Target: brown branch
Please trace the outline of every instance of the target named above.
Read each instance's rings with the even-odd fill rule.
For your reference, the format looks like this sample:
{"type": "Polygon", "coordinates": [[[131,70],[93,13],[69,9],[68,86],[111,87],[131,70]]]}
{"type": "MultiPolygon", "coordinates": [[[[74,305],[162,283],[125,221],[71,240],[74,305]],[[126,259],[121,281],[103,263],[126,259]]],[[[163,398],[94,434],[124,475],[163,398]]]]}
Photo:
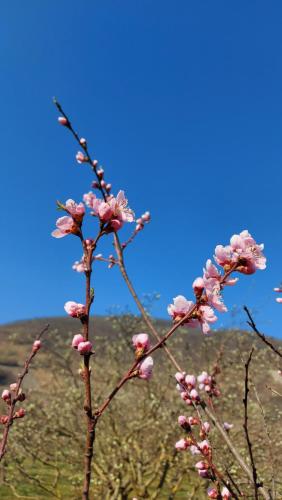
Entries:
{"type": "Polygon", "coordinates": [[[244,407],[244,422],[243,426],[245,433],[252,468],[253,480],[254,487],[255,499],[258,500],[258,488],[260,485],[258,482],[258,478],[252,448],[252,444],[249,433],[248,426],[248,404],[249,382],[249,369],[252,358],[253,353],[255,348],[252,348],[245,364],[245,383],[244,385],[245,389],[243,401],[244,407]]]}
{"type": "MultiPolygon", "coordinates": [[[[29,370],[30,365],[33,359],[38,351],[33,348],[25,362],[23,371],[18,376],[16,387],[10,406],[8,415],[8,419],[5,425],[5,428],[0,446],[0,463],[6,452],[7,445],[9,433],[14,420],[14,412],[16,404],[19,400],[19,396],[22,383],[29,370]]],[[[49,324],[47,324],[41,331],[38,335],[35,340],[40,340],[43,335],[49,328],[49,324]]]]}
{"type": "Polygon", "coordinates": [[[267,339],[265,335],[258,331],[258,330],[255,323],[247,306],[244,306],[244,309],[247,314],[249,321],[247,321],[247,323],[261,340],[274,352],[281,358],[282,358],[282,353],[267,339]]]}

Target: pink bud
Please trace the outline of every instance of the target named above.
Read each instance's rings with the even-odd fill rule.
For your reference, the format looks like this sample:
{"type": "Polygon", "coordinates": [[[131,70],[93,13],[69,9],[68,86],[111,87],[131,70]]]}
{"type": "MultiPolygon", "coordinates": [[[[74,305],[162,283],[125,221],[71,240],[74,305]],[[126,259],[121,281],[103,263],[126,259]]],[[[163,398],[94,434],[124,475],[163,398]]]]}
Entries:
{"type": "Polygon", "coordinates": [[[192,417],[192,416],[188,418],[188,421],[191,426],[193,425],[197,425],[199,422],[197,418],[196,417],[192,417]]]}
{"type": "Polygon", "coordinates": [[[218,497],[218,493],[216,489],[217,488],[210,487],[209,489],[208,487],[207,493],[208,497],[213,499],[217,499],[218,497]]]}
{"type": "MultiPolygon", "coordinates": [[[[139,333],[141,334],[134,335],[132,338],[133,346],[134,346],[136,350],[140,350],[143,352],[149,349],[150,347],[150,342],[148,334],[144,333],[139,333]]],[[[110,256],[110,258],[114,258],[114,256],[110,256]]]]}
{"type": "Polygon", "coordinates": [[[2,395],[2,399],[6,402],[10,402],[11,398],[11,395],[9,390],[5,389],[4,391],[3,389],[2,395]]]}
{"type": "Polygon", "coordinates": [[[206,462],[202,461],[200,461],[196,463],[195,466],[196,468],[200,470],[203,469],[208,469],[209,467],[209,466],[206,462]]]}
{"type": "Polygon", "coordinates": [[[179,451],[183,451],[187,449],[188,448],[188,444],[186,440],[184,439],[180,439],[179,441],[175,443],[175,448],[179,451]]]}
{"type": "Polygon", "coordinates": [[[278,297],[280,298],[276,298],[276,300],[278,303],[282,303],[282,298],[278,297]]]}
{"type": "Polygon", "coordinates": [[[185,372],[177,372],[175,375],[175,377],[178,383],[180,383],[180,384],[184,382],[185,378],[185,372]]]}
{"type": "Polygon", "coordinates": [[[205,286],[203,278],[199,277],[195,279],[192,286],[194,290],[203,290],[203,289],[205,286]]]}
{"type": "Polygon", "coordinates": [[[79,151],[76,155],[76,159],[79,164],[80,162],[80,164],[88,161],[88,159],[83,153],[79,151]]]}
{"type": "Polygon", "coordinates": [[[224,422],[223,425],[223,427],[226,431],[227,432],[233,428],[233,424],[230,424],[226,422],[224,422]]]}
{"type": "Polygon", "coordinates": [[[70,125],[69,124],[68,120],[66,120],[68,119],[62,116],[60,116],[59,118],[58,116],[58,121],[61,125],[66,126],[70,125]]]}
{"type": "Polygon", "coordinates": [[[137,224],[135,230],[137,232],[141,231],[144,227],[143,224],[137,224]]]}
{"type": "Polygon", "coordinates": [[[79,343],[77,349],[80,353],[81,354],[88,354],[90,353],[92,349],[92,345],[90,341],[84,341],[79,343]]]}
{"type": "Polygon", "coordinates": [[[229,500],[227,499],[231,498],[231,494],[227,487],[224,486],[222,489],[221,494],[223,500],[229,500]]]}
{"type": "Polygon", "coordinates": [[[181,416],[178,417],[178,424],[181,426],[185,426],[187,424],[187,420],[186,417],[181,415],[181,416]]]}
{"type": "Polygon", "coordinates": [[[3,415],[1,416],[0,417],[0,423],[5,425],[8,421],[9,417],[7,415],[3,415]]]}
{"type": "Polygon", "coordinates": [[[151,217],[150,214],[150,212],[146,211],[148,212],[145,212],[142,216],[142,220],[145,222],[149,222],[151,217]]]}
{"type": "Polygon", "coordinates": [[[26,413],[24,409],[25,408],[21,408],[14,414],[14,418],[22,418],[24,417],[26,413]]]}
{"type": "Polygon", "coordinates": [[[92,164],[95,169],[98,165],[98,160],[94,159],[96,160],[93,160],[92,164]]]}
{"type": "Polygon", "coordinates": [[[17,383],[14,383],[10,384],[10,390],[14,392],[15,390],[16,392],[17,387],[17,383]]]}
{"type": "Polygon", "coordinates": [[[92,183],[92,187],[96,189],[99,188],[99,183],[97,181],[93,181],[92,183]]]}
{"type": "Polygon", "coordinates": [[[82,146],[86,146],[86,139],[85,138],[81,138],[80,141],[79,141],[82,146]]]}
{"type": "Polygon", "coordinates": [[[207,434],[208,434],[210,430],[210,426],[209,422],[204,422],[202,426],[202,431],[207,434]]]}
{"type": "Polygon", "coordinates": [[[143,360],[140,364],[139,367],[138,376],[139,378],[147,380],[151,378],[153,373],[153,358],[149,356],[143,360]]]}
{"type": "Polygon", "coordinates": [[[77,349],[79,344],[83,342],[84,342],[84,337],[80,334],[76,334],[73,338],[72,343],[72,347],[76,349],[77,349]]]}
{"type": "Polygon", "coordinates": [[[101,179],[102,179],[104,174],[104,171],[101,167],[97,172],[98,177],[101,179]]]}
{"type": "Polygon", "coordinates": [[[41,347],[41,341],[39,340],[35,340],[33,344],[32,350],[34,353],[38,351],[41,347]]]}
{"type": "Polygon", "coordinates": [[[198,470],[198,475],[202,478],[208,478],[209,476],[209,471],[205,469],[202,469],[198,470]]]}
{"type": "Polygon", "coordinates": [[[108,192],[112,190],[111,189],[112,185],[109,183],[107,184],[106,185],[106,189],[108,192]]]}
{"type": "Polygon", "coordinates": [[[101,187],[105,188],[106,187],[106,183],[104,179],[102,179],[100,183],[101,185],[101,187]]]}

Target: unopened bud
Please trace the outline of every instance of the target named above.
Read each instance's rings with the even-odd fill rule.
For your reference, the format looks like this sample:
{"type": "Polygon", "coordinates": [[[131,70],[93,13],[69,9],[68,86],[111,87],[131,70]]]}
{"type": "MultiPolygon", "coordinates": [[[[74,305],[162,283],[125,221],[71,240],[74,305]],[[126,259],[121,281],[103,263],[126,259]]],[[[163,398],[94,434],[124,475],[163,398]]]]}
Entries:
{"type": "Polygon", "coordinates": [[[35,340],[33,344],[32,350],[33,352],[37,352],[41,347],[41,341],[39,340],[35,340]]]}
{"type": "Polygon", "coordinates": [[[60,116],[59,118],[58,116],[58,121],[61,125],[66,126],[70,125],[69,124],[68,120],[66,120],[68,119],[62,116],[60,116]]]}
{"type": "Polygon", "coordinates": [[[26,413],[24,409],[25,408],[21,408],[14,414],[14,418],[22,418],[24,417],[26,413]]]}
{"type": "Polygon", "coordinates": [[[1,396],[4,401],[8,403],[9,402],[11,401],[11,395],[9,390],[5,389],[4,391],[3,389],[2,395],[3,396],[1,396]]]}

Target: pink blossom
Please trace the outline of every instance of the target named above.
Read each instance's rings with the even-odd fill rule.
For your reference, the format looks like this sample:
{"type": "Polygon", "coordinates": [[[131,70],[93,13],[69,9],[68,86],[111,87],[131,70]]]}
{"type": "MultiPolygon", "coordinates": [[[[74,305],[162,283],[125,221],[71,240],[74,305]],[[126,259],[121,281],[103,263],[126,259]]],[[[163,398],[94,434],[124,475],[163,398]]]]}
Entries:
{"type": "Polygon", "coordinates": [[[9,402],[11,399],[11,394],[9,390],[5,389],[4,391],[3,389],[2,395],[3,396],[1,396],[4,401],[9,402]]]}
{"type": "Polygon", "coordinates": [[[187,425],[188,422],[187,421],[186,417],[182,415],[178,417],[178,423],[180,426],[184,426],[187,425]]]}
{"type": "Polygon", "coordinates": [[[185,372],[177,372],[175,375],[175,377],[178,383],[180,383],[184,382],[185,378],[185,372]]]}
{"type": "Polygon", "coordinates": [[[195,465],[196,468],[200,470],[203,469],[201,470],[205,469],[209,469],[209,465],[205,462],[201,460],[202,461],[197,462],[195,465]]]}
{"type": "Polygon", "coordinates": [[[199,422],[197,418],[195,417],[190,416],[188,419],[189,426],[190,425],[197,425],[199,422]]]}
{"type": "Polygon", "coordinates": [[[204,469],[200,469],[202,470],[198,470],[198,475],[202,478],[208,478],[209,476],[209,471],[204,469]]]}
{"type": "Polygon", "coordinates": [[[178,451],[182,451],[186,450],[189,446],[189,444],[186,439],[181,439],[175,443],[175,447],[178,451]]]}
{"type": "Polygon", "coordinates": [[[144,352],[148,350],[150,347],[150,342],[148,334],[144,333],[139,333],[141,334],[134,335],[132,338],[133,346],[134,346],[136,350],[144,352]]]}
{"type": "Polygon", "coordinates": [[[202,429],[202,431],[206,434],[208,434],[210,431],[210,426],[209,422],[203,422],[202,429]]]}
{"type": "Polygon", "coordinates": [[[203,278],[199,277],[195,279],[192,285],[194,292],[197,293],[202,292],[203,288],[204,290],[205,284],[203,278]]]}
{"type": "MultiPolygon", "coordinates": [[[[203,278],[205,283],[205,287],[207,286],[207,282],[211,279],[213,279],[219,282],[221,281],[222,277],[222,276],[215,265],[214,265],[210,259],[208,259],[206,263],[206,267],[203,270],[203,278]]],[[[234,285],[238,280],[238,278],[227,278],[229,279],[225,280],[224,285],[234,285]]]]}
{"type": "Polygon", "coordinates": [[[212,499],[217,499],[218,497],[218,493],[216,488],[212,487],[210,487],[209,489],[208,487],[207,493],[208,497],[212,499]]]}
{"type": "Polygon", "coordinates": [[[85,147],[87,143],[86,139],[84,138],[80,138],[79,142],[80,142],[81,145],[85,147]]]}
{"type": "Polygon", "coordinates": [[[77,349],[79,344],[83,342],[84,342],[84,338],[81,334],[77,334],[75,335],[74,336],[72,342],[72,347],[76,349],[77,349]]]}
{"type": "Polygon", "coordinates": [[[282,293],[282,288],[278,287],[274,287],[276,288],[273,289],[275,292],[282,293]]]}
{"type": "Polygon", "coordinates": [[[57,238],[61,238],[71,233],[74,234],[78,234],[79,230],[79,229],[72,217],[64,216],[57,219],[56,223],[57,229],[56,229],[51,233],[53,237],[57,238]]]}
{"type": "Polygon", "coordinates": [[[144,223],[145,222],[149,222],[151,218],[150,212],[148,211],[146,211],[141,217],[144,223]]]}
{"type": "Polygon", "coordinates": [[[78,151],[76,155],[76,159],[79,164],[81,164],[88,161],[88,158],[80,151],[78,151]]]}
{"type": "Polygon", "coordinates": [[[217,321],[217,318],[214,313],[213,309],[209,306],[204,305],[199,307],[197,313],[200,325],[201,325],[202,331],[205,334],[209,332],[210,328],[209,323],[213,323],[217,321]]]}
{"type": "Polygon", "coordinates": [[[71,199],[68,199],[65,205],[67,210],[73,218],[74,220],[81,221],[85,213],[85,207],[83,203],[81,201],[78,205],[74,200],[71,199]]]}
{"type": "Polygon", "coordinates": [[[199,395],[196,389],[192,389],[190,392],[190,394],[189,394],[191,399],[194,401],[198,401],[200,400],[199,395]]]}
{"type": "Polygon", "coordinates": [[[206,455],[208,454],[210,449],[210,445],[208,441],[207,440],[203,440],[203,441],[198,443],[198,447],[199,447],[202,453],[202,454],[206,455]]]}
{"type": "Polygon", "coordinates": [[[193,375],[191,375],[187,374],[185,378],[185,382],[187,385],[189,389],[194,388],[196,385],[196,377],[193,375]]]}
{"type": "MultiPolygon", "coordinates": [[[[206,371],[203,371],[197,378],[199,384],[203,386],[211,383],[211,378],[206,371]]],[[[201,390],[204,387],[200,387],[201,390]]]]}
{"type": "Polygon", "coordinates": [[[81,273],[86,271],[87,269],[87,267],[85,262],[85,258],[83,255],[80,261],[75,261],[72,267],[72,269],[76,271],[77,272],[81,273]]]}
{"type": "Polygon", "coordinates": [[[191,445],[190,447],[190,451],[192,455],[202,454],[201,453],[201,451],[199,449],[196,445],[191,445]]]}
{"type": "Polygon", "coordinates": [[[86,312],[85,305],[73,301],[69,301],[65,303],[64,308],[67,313],[68,314],[72,317],[76,318],[80,318],[84,316],[85,316],[86,312]]]}
{"type": "Polygon", "coordinates": [[[207,280],[205,280],[205,289],[208,301],[211,306],[215,308],[219,311],[222,312],[226,312],[227,308],[223,302],[223,300],[221,294],[221,286],[219,281],[215,278],[210,278],[207,280]]]}
{"type": "Polygon", "coordinates": [[[266,268],[266,259],[262,252],[264,247],[263,244],[257,244],[247,230],[243,230],[239,235],[233,235],[230,240],[230,245],[223,247],[222,245],[218,245],[215,250],[215,259],[218,264],[228,269],[235,263],[237,263],[236,271],[246,274],[253,274],[258,269],[262,270],[266,268]]]}
{"type": "Polygon", "coordinates": [[[153,369],[153,358],[149,356],[150,357],[145,358],[140,364],[138,368],[138,376],[139,378],[147,380],[151,378],[152,377],[153,369]]]}
{"type": "MultiPolygon", "coordinates": [[[[176,321],[180,321],[183,317],[193,309],[194,305],[193,301],[188,301],[184,296],[180,295],[174,298],[173,299],[173,304],[170,304],[167,309],[168,310],[168,314],[176,321]]],[[[192,323],[192,320],[186,320],[188,321],[192,323]]]]}
{"type": "Polygon", "coordinates": [[[227,432],[233,428],[233,424],[229,424],[228,422],[224,422],[223,425],[223,427],[225,430],[227,432]]]}
{"type": "Polygon", "coordinates": [[[80,352],[80,354],[88,354],[90,353],[92,349],[92,345],[90,341],[82,341],[81,343],[80,341],[77,347],[78,352],[80,352]]]}
{"type": "Polygon", "coordinates": [[[231,494],[227,487],[224,486],[222,489],[221,494],[223,500],[229,500],[227,499],[231,498],[231,494]]]}
{"type": "Polygon", "coordinates": [[[41,347],[41,341],[39,340],[35,340],[33,344],[32,350],[33,352],[37,352],[41,347]]]}
{"type": "Polygon", "coordinates": [[[282,303],[282,298],[278,297],[277,299],[276,297],[276,301],[279,303],[282,303]]]}

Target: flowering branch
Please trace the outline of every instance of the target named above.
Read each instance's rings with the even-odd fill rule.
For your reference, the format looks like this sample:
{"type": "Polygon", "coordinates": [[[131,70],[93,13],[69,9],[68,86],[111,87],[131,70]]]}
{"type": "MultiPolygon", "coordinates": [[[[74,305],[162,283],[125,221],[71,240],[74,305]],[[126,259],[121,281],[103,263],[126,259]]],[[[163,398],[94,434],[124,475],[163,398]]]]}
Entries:
{"type": "Polygon", "coordinates": [[[17,382],[10,385],[10,391],[6,388],[2,393],[2,398],[8,406],[9,408],[8,414],[0,417],[0,422],[5,425],[3,436],[0,445],[0,462],[4,456],[6,452],[7,445],[9,433],[12,425],[15,419],[19,418],[23,418],[25,415],[25,410],[22,408],[15,412],[16,403],[25,401],[25,395],[21,389],[22,383],[29,370],[31,362],[41,347],[41,338],[45,332],[49,329],[49,324],[47,324],[38,335],[33,343],[31,351],[28,357],[25,362],[23,371],[18,376],[17,382]]]}

